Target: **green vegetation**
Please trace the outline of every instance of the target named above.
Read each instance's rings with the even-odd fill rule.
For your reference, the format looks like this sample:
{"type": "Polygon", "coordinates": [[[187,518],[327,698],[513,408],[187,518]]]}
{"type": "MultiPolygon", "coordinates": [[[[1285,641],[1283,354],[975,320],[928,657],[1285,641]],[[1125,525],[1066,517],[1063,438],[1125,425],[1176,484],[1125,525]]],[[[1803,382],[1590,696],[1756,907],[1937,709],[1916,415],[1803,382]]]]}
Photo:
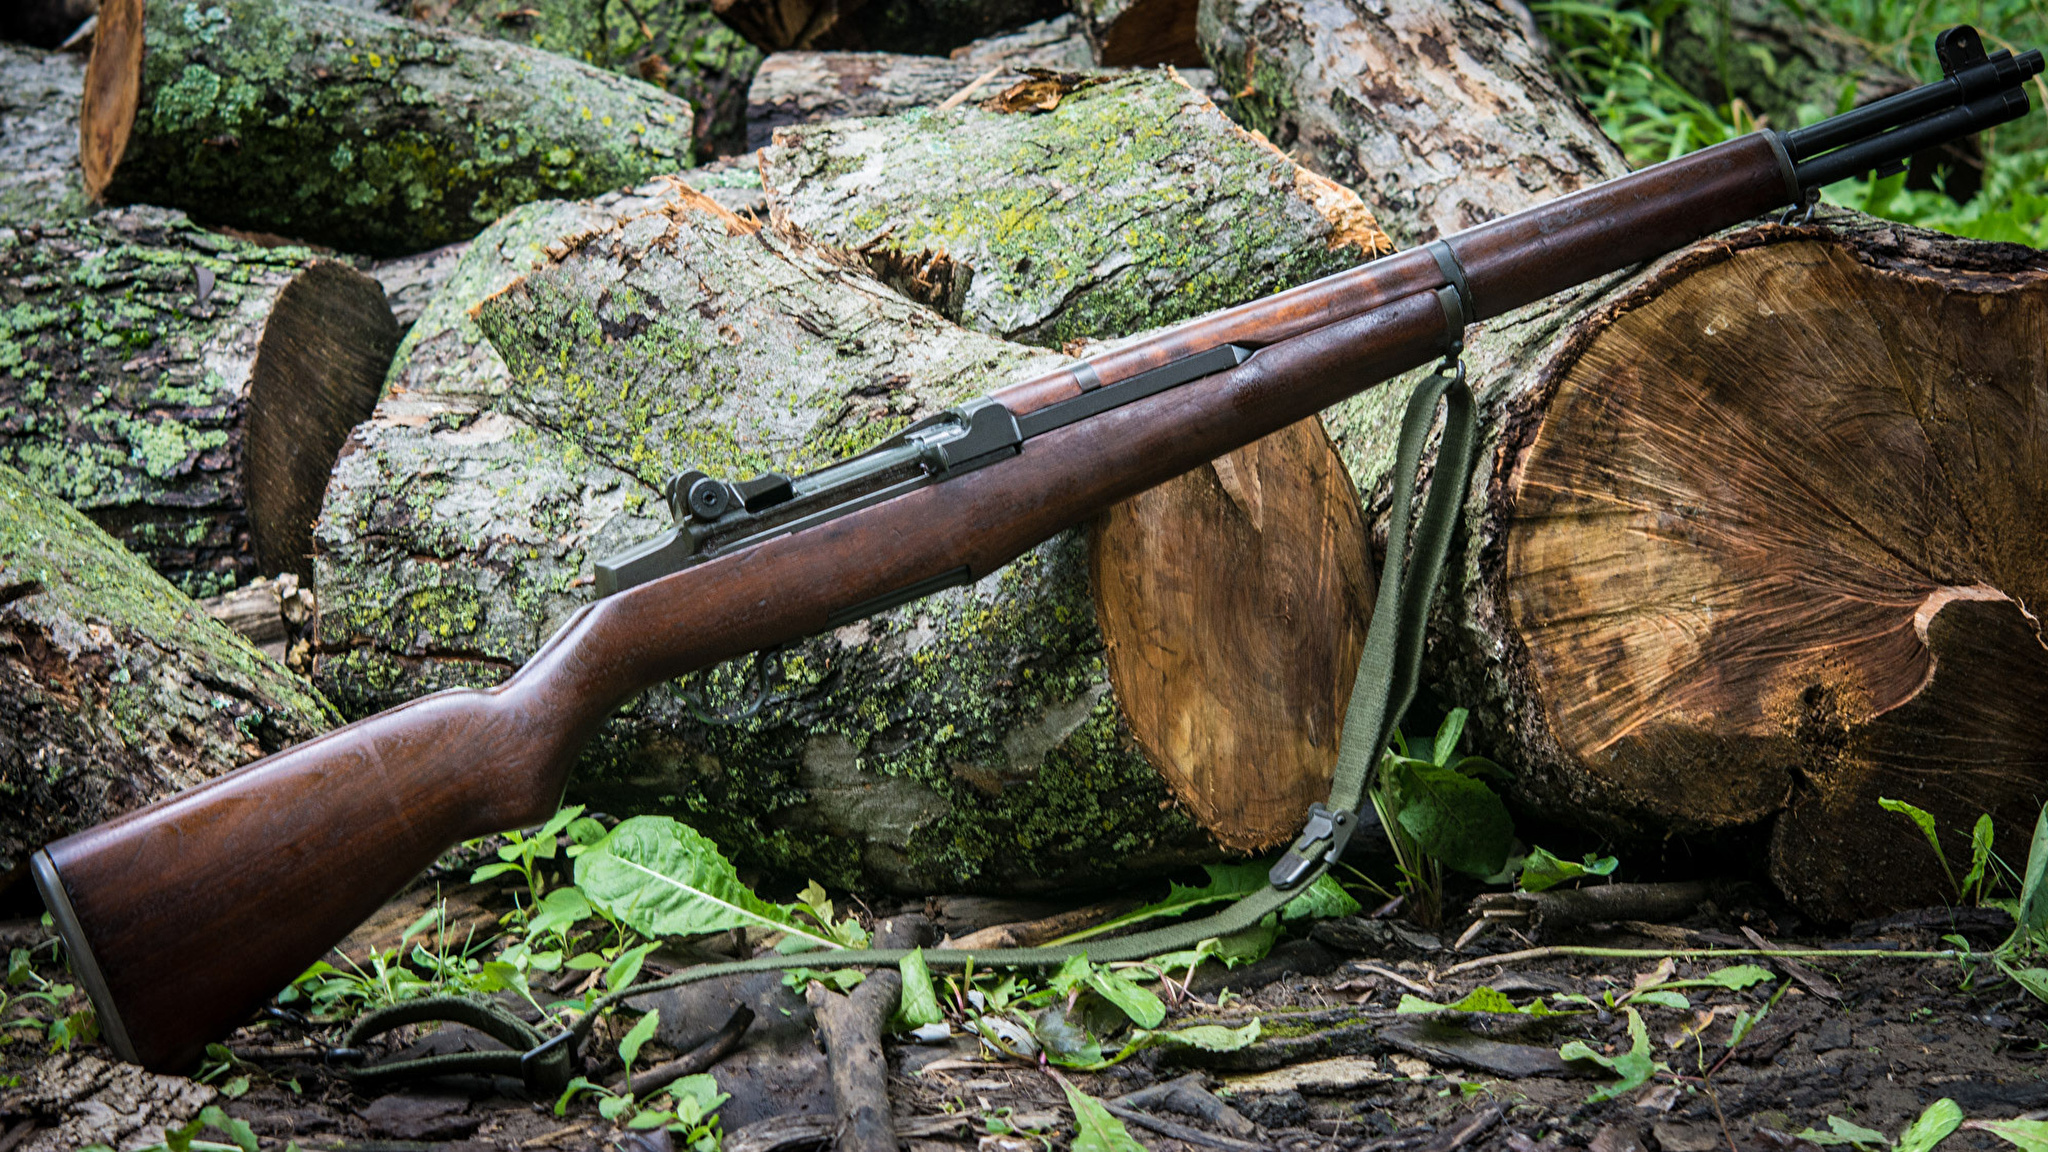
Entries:
{"type": "Polygon", "coordinates": [[[1431,928],[1442,922],[1445,869],[1484,879],[1504,873],[1516,844],[1512,820],[1500,798],[1481,777],[1506,778],[1505,770],[1483,757],[1458,754],[1468,714],[1463,708],[1451,710],[1424,755],[1414,755],[1403,733],[1396,732],[1368,793],[1393,849],[1400,875],[1399,888],[1408,897],[1411,916],[1431,928]]]}
{"type": "MultiPolygon", "coordinates": [[[[1845,76],[1828,98],[1800,101],[1789,123],[1760,121],[1738,94],[1723,102],[1682,85],[1667,66],[1672,37],[1703,24],[1723,77],[1739,64],[1770,74],[1777,65],[1769,53],[1742,45],[1726,32],[1730,5],[1699,0],[1546,0],[1533,5],[1557,58],[1604,130],[1637,166],[1659,161],[1766,126],[1787,130],[1845,111],[1855,100],[1856,76],[1845,76]]],[[[2038,112],[2021,121],[1983,134],[1984,169],[1982,189],[1962,204],[1940,191],[1905,189],[1905,176],[1843,181],[1824,189],[1824,200],[1895,220],[1973,238],[2048,246],[2048,124],[2038,112]]],[[[1989,50],[2048,45],[2048,8],[2032,0],[1921,0],[1913,4],[1880,0],[1768,0],[1796,21],[1830,24],[1877,61],[1929,82],[1941,76],[1933,45],[1934,33],[1957,23],[1970,23],[1983,33],[1989,50]]],[[[2036,106],[2048,102],[2048,85],[2037,79],[2036,106]]]]}
{"type": "Polygon", "coordinates": [[[1988,869],[1993,858],[1994,822],[1989,814],[1980,815],[1971,834],[1971,864],[1964,876],[1958,880],[1943,848],[1934,815],[1905,801],[1882,798],[1877,801],[1882,809],[1908,816],[1925,837],[1955,892],[1957,903],[1967,905],[1984,904],[1989,889],[1998,878],[1988,869]]]}

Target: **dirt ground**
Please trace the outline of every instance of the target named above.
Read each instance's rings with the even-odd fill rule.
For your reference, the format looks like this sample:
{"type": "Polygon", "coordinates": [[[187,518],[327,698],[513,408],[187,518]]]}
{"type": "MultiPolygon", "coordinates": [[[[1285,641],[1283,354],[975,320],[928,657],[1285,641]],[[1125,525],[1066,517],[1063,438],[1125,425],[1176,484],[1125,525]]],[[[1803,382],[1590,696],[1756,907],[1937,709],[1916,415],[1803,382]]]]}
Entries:
{"type": "MultiPolygon", "coordinates": [[[[1320,923],[1250,967],[1202,974],[1170,1001],[1169,1026],[1261,1020],[1262,1038],[1240,1051],[1151,1050],[1103,1073],[1062,1073],[1081,1090],[1119,1105],[1136,1140],[1151,1149],[1511,1150],[1589,1148],[1599,1152],[1685,1152],[1812,1147],[1789,1136],[1836,1116],[1895,1138],[1929,1104],[1947,1097],[1972,1121],[2048,1116],[2048,1008],[1999,975],[1948,961],[1860,957],[1770,963],[1775,978],[1744,989],[1682,987],[1686,1007],[1636,1000],[1658,1071],[1647,1084],[1608,1101],[1587,1100],[1614,1078],[1583,1060],[1566,1064],[1557,1049],[1574,1039],[1612,1057],[1630,1049],[1627,1009],[1611,1010],[1647,974],[1667,982],[1708,976],[1744,958],[1681,959],[1661,973],[1657,957],[1513,956],[1531,944],[1507,929],[1481,933],[1460,949],[1400,921],[1358,918],[1320,923]],[[1576,992],[1599,1009],[1566,1016],[1396,1012],[1404,993],[1447,1004],[1485,984],[1521,1004],[1576,992]],[[1783,987],[1775,1005],[1732,1053],[1726,1045],[1739,1012],[1757,1013],[1783,987]]],[[[666,1149],[668,1136],[617,1129],[584,1100],[560,1116],[509,1078],[453,1078],[379,1091],[360,1090],[317,1057],[323,1038],[268,1021],[244,1029],[229,1042],[245,1062],[204,1084],[122,1068],[95,1042],[52,1054],[38,1027],[13,1025],[0,1052],[0,1152],[79,1147],[93,1138],[132,1148],[163,1140],[162,1128],[213,1102],[250,1125],[262,1147],[392,1152],[402,1149],[666,1149]]],[[[746,1001],[758,1014],[741,1047],[712,1069],[730,1099],[722,1112],[727,1150],[818,1148],[832,1112],[831,1085],[803,998],[771,978],[669,994],[643,1066],[694,1046],[746,1001]]],[[[984,1059],[974,1038],[957,1034],[942,1043],[890,1043],[891,1102],[911,1150],[1066,1148],[1075,1127],[1054,1074],[1035,1064],[984,1059]]],[[[1953,932],[1986,949],[2005,935],[2002,913],[1929,910],[1819,938],[1796,939],[1797,918],[1766,904],[1706,905],[1679,924],[1594,924],[1542,943],[1650,949],[1752,948],[1746,929],[1782,948],[1934,950],[1953,932]]],[[[27,948],[44,979],[63,978],[33,920],[0,926],[6,945],[27,948]]],[[[402,1029],[390,1048],[418,1053],[476,1046],[476,1035],[455,1027],[433,1035],[402,1029]]],[[[417,914],[425,896],[402,897],[357,939],[358,946],[417,914]]],[[[1968,1124],[1940,1145],[1946,1150],[2008,1146],[1968,1124]]],[[[18,998],[0,1019],[50,1014],[18,998]]],[[[488,907],[450,910],[488,923],[488,907]]]]}

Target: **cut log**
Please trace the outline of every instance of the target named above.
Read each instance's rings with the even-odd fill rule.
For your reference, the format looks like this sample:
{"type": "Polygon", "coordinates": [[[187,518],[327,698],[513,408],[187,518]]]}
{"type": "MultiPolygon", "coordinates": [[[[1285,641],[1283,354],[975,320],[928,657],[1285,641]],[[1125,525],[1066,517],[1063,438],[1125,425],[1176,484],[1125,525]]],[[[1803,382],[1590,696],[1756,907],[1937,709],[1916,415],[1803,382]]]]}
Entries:
{"type": "Polygon", "coordinates": [[[224,0],[201,10],[179,0],[108,0],[98,30],[83,103],[83,160],[89,193],[118,202],[148,202],[184,209],[200,220],[380,255],[410,254],[472,236],[504,212],[524,202],[550,197],[594,195],[688,165],[691,155],[689,105],[644,83],[545,52],[305,0],[224,0]]]}
{"type": "Polygon", "coordinates": [[[1514,13],[1474,0],[1397,0],[1368,4],[1360,0],[1309,6],[1266,0],[1202,0],[1199,28],[1203,50],[1224,90],[1233,94],[1230,113],[1315,170],[1357,190],[1374,204],[1390,233],[1405,246],[1422,243],[1626,170],[1618,152],[1551,72],[1514,13]]]}
{"type": "Polygon", "coordinates": [[[763,54],[716,17],[704,0],[523,0],[515,5],[489,0],[410,0],[403,10],[415,20],[446,26],[466,33],[524,44],[655,84],[690,103],[698,159],[738,149],[747,132],[745,116],[749,82],[763,54]]]}
{"type": "MultiPolygon", "coordinates": [[[[1819,917],[1842,918],[1944,899],[1945,879],[1911,826],[1875,806],[1880,794],[1928,807],[1951,837],[1988,810],[2004,844],[2025,843],[2048,783],[2033,691],[2042,640],[2026,608],[2039,577],[2028,512],[2044,498],[2040,443],[2025,433],[2043,401],[2041,256],[2029,250],[1938,237],[1844,215],[1827,230],[1752,229],[1708,242],[1636,276],[1614,276],[1489,322],[1469,334],[1466,360],[1480,392],[1484,440],[1450,588],[1433,623],[1426,672],[1444,700],[1471,708],[1479,747],[1516,772],[1515,794],[1529,808],[1633,842],[1772,826],[1772,876],[1785,893],[1819,917]]],[[[1258,61],[1326,69],[1298,89],[1363,93],[1398,82],[1475,91],[1438,67],[1522,58],[1518,32],[1475,6],[1445,8],[1439,24],[1400,11],[1314,26],[1217,6],[1218,64],[1251,51],[1251,29],[1305,29],[1307,47],[1291,55],[1256,48],[1258,61]],[[1416,46],[1388,63],[1354,49],[1362,41],[1416,46]]],[[[1469,222],[1441,211],[1436,135],[1421,121],[1392,115],[1349,138],[1302,132],[1309,160],[1334,170],[1358,154],[1392,157],[1373,177],[1388,198],[1387,227],[1417,238],[1469,222]]],[[[1471,200],[1509,211],[1613,173],[1615,152],[1568,149],[1538,168],[1517,167],[1518,145],[1477,136],[1463,170],[1489,178],[1471,200]]],[[[1344,459],[1382,518],[1403,390],[1389,386],[1327,413],[1344,459]]],[[[1532,82],[1500,91],[1558,91],[1532,82]]]]}
{"type": "MultiPolygon", "coordinates": [[[[961,330],[877,284],[855,260],[734,219],[697,197],[680,194],[670,206],[558,244],[559,257],[482,305],[477,318],[512,368],[502,395],[472,398],[470,412],[428,413],[406,428],[397,391],[340,462],[320,529],[321,680],[352,713],[451,683],[495,683],[589,595],[590,562],[665,528],[657,489],[685,465],[720,473],[813,466],[866,447],[918,416],[1056,363],[1059,357],[961,330]],[[573,316],[607,338],[584,339],[561,318],[573,316]]],[[[670,810],[711,834],[749,865],[838,884],[917,890],[1041,888],[1219,855],[1219,839],[1197,828],[1130,735],[1107,679],[1082,538],[1069,533],[983,581],[801,644],[769,679],[773,696],[759,717],[727,728],[697,720],[678,690],[703,691],[718,707],[746,702],[751,660],[647,693],[611,724],[571,790],[610,810],[670,810]]],[[[1170,115],[1134,120],[1139,94],[1090,89],[1031,119],[1043,133],[1085,133],[1087,116],[1148,125],[1208,164],[1168,165],[1157,200],[1128,199],[1123,210],[1190,238],[1175,258],[1202,243],[1239,272],[1214,278],[1218,304],[1269,285],[1262,262],[1289,252],[1303,278],[1360,260],[1365,250],[1329,241],[1367,219],[1354,199],[1335,222],[1309,208],[1292,167],[1169,80],[1129,81],[1166,94],[1170,115]],[[1269,230],[1257,243],[1204,239],[1211,216],[1269,230]],[[1216,187],[1190,197],[1183,167],[1208,172],[1216,187]]],[[[1173,281],[1101,230],[1063,242],[1096,246],[1094,260],[1129,266],[1091,310],[1111,332],[1160,319],[1173,281]]],[[[1024,145],[975,109],[944,114],[973,125],[986,186],[1047,175],[1009,175],[1024,145]]],[[[1065,177],[1077,189],[1153,162],[1065,177]]],[[[879,146],[899,125],[869,120],[879,146]]],[[[1276,703],[1244,723],[1278,723],[1276,703]]]]}
{"type": "Polygon", "coordinates": [[[949,54],[951,59],[989,65],[1004,63],[1016,67],[1035,67],[1065,72],[1083,71],[1101,65],[1075,16],[1070,13],[1063,14],[979,39],[952,50],[949,54]]]}
{"type": "Polygon", "coordinates": [[[85,65],[79,55],[0,43],[0,223],[30,223],[83,214],[87,205],[79,172],[78,115],[85,65]]]}
{"type": "MultiPolygon", "coordinates": [[[[1204,96],[1155,76],[1080,83],[1059,105],[1074,108],[1080,127],[976,109],[952,114],[977,143],[980,160],[962,165],[964,149],[919,119],[790,130],[762,158],[775,221],[865,257],[883,279],[975,329],[1055,346],[1122,334],[1131,316],[1167,323],[1312,278],[1390,247],[1357,197],[1306,172],[1224,121],[1204,96]],[[1251,152],[1258,174],[1209,172],[1183,141],[1143,144],[1122,116],[1184,120],[1185,134],[1251,152]],[[1278,207],[1245,213],[1177,211],[1170,222],[1148,209],[1161,180],[1195,204],[1263,183],[1278,207]],[[883,174],[913,181],[926,196],[906,204],[883,174]],[[1217,264],[1183,257],[1188,250],[1235,253],[1217,264]],[[1090,115],[1087,108],[1114,99],[1117,117],[1090,115]],[[991,170],[1010,174],[999,192],[987,187],[991,170]]],[[[1310,803],[1326,796],[1343,702],[1348,694],[1374,589],[1355,495],[1319,424],[1311,420],[1121,505],[1092,529],[1092,576],[1115,700],[1132,737],[1204,828],[1232,850],[1260,851],[1294,836],[1310,803]]]]}
{"type": "Polygon", "coordinates": [[[358,271],[300,248],[266,248],[203,231],[175,212],[137,207],[72,221],[0,232],[0,301],[14,318],[0,370],[0,461],[22,469],[34,483],[85,511],[192,595],[211,595],[260,572],[309,572],[310,527],[334,457],[349,429],[372,411],[398,332],[381,289],[358,271]]]}
{"type": "Polygon", "coordinates": [[[832,49],[899,52],[923,55],[942,55],[980,38],[1059,15],[1063,9],[1058,0],[711,0],[714,13],[764,52],[832,49]]]}
{"type": "Polygon", "coordinates": [[[317,734],[334,722],[331,711],[305,683],[248,646],[77,512],[31,486],[19,472],[0,464],[0,795],[0,876],[20,867],[34,848],[317,734]]]}

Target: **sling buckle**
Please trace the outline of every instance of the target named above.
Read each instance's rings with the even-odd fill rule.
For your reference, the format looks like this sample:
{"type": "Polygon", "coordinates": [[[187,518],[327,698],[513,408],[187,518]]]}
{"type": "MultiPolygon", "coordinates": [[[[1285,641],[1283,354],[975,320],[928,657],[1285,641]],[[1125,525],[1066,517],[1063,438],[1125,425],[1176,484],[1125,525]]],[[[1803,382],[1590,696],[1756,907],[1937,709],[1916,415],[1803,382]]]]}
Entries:
{"type": "Polygon", "coordinates": [[[1333,810],[1318,802],[1311,805],[1308,822],[1300,836],[1269,872],[1269,881],[1275,889],[1286,890],[1298,884],[1322,861],[1335,862],[1342,854],[1356,826],[1356,815],[1349,811],[1333,810]]]}

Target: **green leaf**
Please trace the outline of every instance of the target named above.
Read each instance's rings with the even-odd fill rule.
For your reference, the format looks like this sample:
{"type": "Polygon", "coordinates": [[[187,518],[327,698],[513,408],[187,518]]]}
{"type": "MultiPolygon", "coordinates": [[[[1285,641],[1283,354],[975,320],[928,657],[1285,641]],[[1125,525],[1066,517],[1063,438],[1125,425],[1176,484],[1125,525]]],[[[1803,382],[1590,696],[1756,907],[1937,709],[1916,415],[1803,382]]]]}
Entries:
{"type": "Polygon", "coordinates": [[[1539,1017],[1576,1014],[1554,1010],[1538,999],[1523,1007],[1516,1007],[1508,996],[1488,986],[1480,986],[1457,1001],[1449,1004],[1440,1004],[1409,994],[1404,994],[1396,1009],[1396,1013],[1417,1013],[1451,1011],[1525,1015],[1539,1017]]]}
{"type": "Polygon", "coordinates": [[[1120,1121],[1108,1112],[1099,1101],[1081,1092],[1062,1079],[1061,1085],[1076,1119],[1076,1133],[1071,1145],[1072,1152],[1146,1152],[1143,1146],[1134,1139],[1120,1121]]]}
{"type": "Polygon", "coordinates": [[[1144,1028],[1155,1028],[1164,1021],[1166,1010],[1162,1002],[1150,991],[1130,981],[1118,973],[1098,967],[1090,967],[1087,978],[1088,986],[1118,1008],[1135,1023],[1144,1028]]]}
{"type": "Polygon", "coordinates": [[[1799,1134],[1799,1138],[1823,1145],[1852,1145],[1859,1148],[1873,1146],[1882,1149],[1890,1147],[1890,1143],[1882,1133],[1853,1123],[1838,1116],[1831,1115],[1826,1119],[1831,1131],[1825,1133],[1809,1128],[1799,1134]]]}
{"type": "Polygon", "coordinates": [[[1281,908],[1282,920],[1290,922],[1306,919],[1326,919],[1352,915],[1361,910],[1361,905],[1330,875],[1325,873],[1281,908]]]}
{"type": "Polygon", "coordinates": [[[608,992],[613,992],[629,986],[637,977],[646,956],[658,946],[658,942],[648,942],[623,952],[608,968],[604,977],[604,985],[608,992]]]}
{"type": "Polygon", "coordinates": [[[1616,1083],[1605,1086],[1588,1097],[1587,1103],[1598,1103],[1613,1099],[1646,1083],[1661,1067],[1653,1060],[1646,1027],[1635,1009],[1627,1007],[1626,1012],[1631,1049],[1618,1057],[1606,1057],[1580,1041],[1570,1041],[1559,1048],[1559,1056],[1566,1061],[1589,1060],[1607,1069],[1619,1078],[1616,1083]]]}
{"type": "Polygon", "coordinates": [[[1257,925],[1216,939],[1216,956],[1228,967],[1235,967],[1262,959],[1270,952],[1281,931],[1277,914],[1268,913],[1257,925]]]}
{"type": "Polygon", "coordinates": [[[2043,881],[2048,878],[2048,805],[2044,805],[2038,817],[2031,843],[2019,904],[2019,925],[2029,937],[2048,931],[2048,884],[2043,881]]]}
{"type": "Polygon", "coordinates": [[[469,880],[472,885],[516,869],[514,863],[499,862],[484,865],[473,872],[469,880]]]}
{"type": "Polygon", "coordinates": [[[1106,1067],[1120,1062],[1139,1052],[1152,1048],[1171,1047],[1192,1048],[1210,1052],[1231,1052],[1247,1047],[1256,1041],[1260,1035],[1261,1020],[1255,1019],[1236,1029],[1218,1025],[1198,1025],[1170,1031],[1135,1030],[1122,1049],[1102,1065],[1106,1067]]]}
{"type": "Polygon", "coordinates": [[[1954,877],[1940,842],[1935,820],[1931,813],[1907,802],[1886,798],[1879,798],[1878,803],[1884,810],[1906,815],[1917,825],[1929,844],[1953,886],[1954,877]]]}
{"type": "Polygon", "coordinates": [[[831,990],[842,994],[849,993],[865,981],[865,972],[855,968],[842,968],[828,971],[802,967],[785,969],[782,979],[784,985],[794,990],[803,991],[809,983],[818,983],[831,990]]]}
{"type": "Polygon", "coordinates": [[[609,1121],[617,1121],[619,1117],[633,1107],[633,1102],[629,1096],[607,1096],[598,1100],[598,1110],[601,1117],[609,1121]]]}
{"type": "Polygon", "coordinates": [[[1482,878],[1502,871],[1514,841],[1512,820],[1497,794],[1483,782],[1448,768],[1407,760],[1395,760],[1391,771],[1397,821],[1421,852],[1454,870],[1482,878]]]}
{"type": "Polygon", "coordinates": [[[576,858],[575,881],[595,906],[647,936],[699,934],[755,925],[785,932],[789,938],[810,947],[838,949],[839,943],[797,923],[790,907],[764,901],[739,881],[735,870],[709,839],[667,816],[637,816],[623,822],[576,858]]]}
{"type": "Polygon", "coordinates": [[[1972,835],[1972,854],[1971,865],[1962,884],[1963,893],[1966,897],[1975,890],[1985,874],[1992,852],[1995,829],[1992,817],[1987,813],[1980,816],[1974,827],[1972,835]]]}
{"type": "Polygon", "coordinates": [[[533,834],[532,839],[538,841],[548,841],[551,849],[553,839],[559,834],[585,810],[582,804],[561,808],[533,834]]]}
{"type": "Polygon", "coordinates": [[[1062,1066],[1080,1068],[1092,1068],[1103,1065],[1103,1054],[1099,1041],[1077,1020],[1070,1018],[1062,1005],[1055,1004],[1031,1016],[1032,1031],[1047,1059],[1062,1066]]]}
{"type": "Polygon", "coordinates": [[[640,1018],[620,1042],[619,1051],[621,1061],[628,1075],[643,1045],[653,1037],[659,1024],[659,1010],[655,1009],[649,1011],[640,1018]]]}
{"type": "Polygon", "coordinates": [[[217,1106],[210,1105],[200,1110],[198,1122],[226,1134],[242,1152],[258,1152],[259,1142],[250,1125],[243,1121],[229,1116],[217,1106]]]}
{"type": "Polygon", "coordinates": [[[1468,709],[1454,707],[1445,718],[1435,738],[1432,759],[1435,766],[1447,767],[1451,765],[1468,718],[1468,709]]]}
{"type": "Polygon", "coordinates": [[[2048,1152],[2048,1121],[2032,1120],[2012,1120],[1990,1121],[1978,1120],[1967,1123],[1971,1129],[1987,1131],[2026,1152],[2048,1152]]]}
{"type": "Polygon", "coordinates": [[[1929,1152],[1961,1125],[1964,1117],[1961,1109],[1952,1099],[1942,1098],[1927,1107],[1920,1116],[1900,1136],[1895,1146],[1895,1152],[1929,1152]]]}
{"type": "Polygon", "coordinates": [[[593,914],[590,903],[582,891],[574,887],[562,887],[550,892],[533,908],[527,926],[529,939],[552,933],[560,934],[582,920],[590,918],[593,914]]]}
{"type": "Polygon", "coordinates": [[[571,821],[565,829],[566,834],[573,844],[586,847],[602,839],[606,832],[604,825],[596,820],[586,817],[580,817],[571,821]]]}
{"type": "Polygon", "coordinates": [[[558,1117],[564,1116],[570,1100],[578,1094],[587,1091],[609,1094],[609,1090],[581,1075],[572,1079],[559,1097],[553,1113],[558,1117]]]}
{"type": "Polygon", "coordinates": [[[1724,968],[1697,979],[1699,984],[1716,986],[1732,990],[1743,990],[1756,984],[1772,980],[1775,976],[1767,969],[1751,963],[1724,968]]]}
{"type": "Polygon", "coordinates": [[[921,949],[913,949],[898,964],[902,985],[898,1016],[907,1027],[916,1027],[943,1022],[944,1016],[938,1004],[931,975],[921,949]]]}
{"type": "Polygon", "coordinates": [[[1618,859],[1614,857],[1598,857],[1591,853],[1586,853],[1582,862],[1574,862],[1560,858],[1540,847],[1533,847],[1523,864],[1518,883],[1521,891],[1538,892],[1591,875],[1606,876],[1612,874],[1618,865],[1618,859]]]}

